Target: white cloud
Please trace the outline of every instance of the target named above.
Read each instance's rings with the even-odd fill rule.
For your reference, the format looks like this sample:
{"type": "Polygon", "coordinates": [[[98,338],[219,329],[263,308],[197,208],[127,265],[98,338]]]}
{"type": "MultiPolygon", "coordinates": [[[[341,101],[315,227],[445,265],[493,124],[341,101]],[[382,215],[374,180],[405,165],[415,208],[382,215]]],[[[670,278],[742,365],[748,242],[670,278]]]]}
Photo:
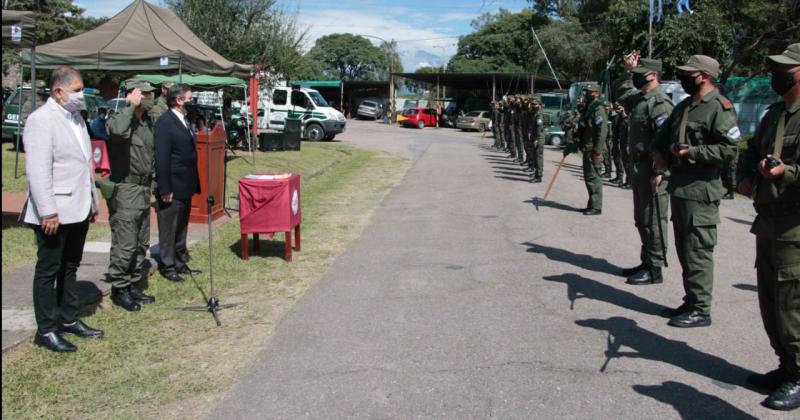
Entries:
{"type": "MultiPolygon", "coordinates": [[[[426,20],[421,17],[417,19],[409,9],[398,7],[390,8],[390,13],[352,10],[308,9],[299,14],[299,20],[302,25],[308,28],[308,43],[305,47],[310,48],[316,39],[322,36],[334,33],[349,33],[375,36],[388,40],[398,40],[398,52],[401,56],[405,71],[412,71],[422,64],[416,58],[425,55],[439,57],[437,65],[447,61],[454,55],[457,49],[457,39],[449,33],[427,28],[419,21],[426,20]],[[397,14],[402,14],[403,20],[393,16],[397,14]],[[419,24],[413,26],[404,19],[419,24]]],[[[367,38],[377,45],[380,41],[373,38],[367,38]]]]}

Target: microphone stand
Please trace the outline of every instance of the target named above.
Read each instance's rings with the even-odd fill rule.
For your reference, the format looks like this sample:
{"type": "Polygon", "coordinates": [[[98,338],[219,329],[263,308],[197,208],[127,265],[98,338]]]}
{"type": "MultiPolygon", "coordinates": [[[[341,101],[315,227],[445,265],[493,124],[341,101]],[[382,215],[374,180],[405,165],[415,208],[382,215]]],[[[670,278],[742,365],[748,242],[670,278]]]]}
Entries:
{"type": "MultiPolygon", "coordinates": [[[[211,314],[217,326],[221,326],[221,322],[217,313],[222,309],[239,306],[241,303],[225,304],[221,304],[216,294],[214,275],[213,229],[212,222],[212,210],[214,202],[214,198],[211,191],[211,185],[210,132],[209,128],[213,114],[207,110],[203,113],[206,120],[205,132],[206,136],[206,173],[207,177],[206,181],[207,187],[207,211],[208,245],[209,272],[210,284],[210,296],[207,300],[205,306],[198,306],[181,308],[181,310],[188,311],[207,311],[211,314]]],[[[204,300],[207,299],[201,288],[204,300]]]]}

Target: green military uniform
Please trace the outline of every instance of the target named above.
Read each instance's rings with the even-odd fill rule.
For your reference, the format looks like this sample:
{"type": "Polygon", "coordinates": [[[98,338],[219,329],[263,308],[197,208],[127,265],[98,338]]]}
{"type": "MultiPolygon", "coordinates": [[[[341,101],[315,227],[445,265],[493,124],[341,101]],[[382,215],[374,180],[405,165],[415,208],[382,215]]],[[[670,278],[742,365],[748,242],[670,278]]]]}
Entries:
{"type": "Polygon", "coordinates": [[[739,154],[738,147],[732,157],[725,164],[723,168],[722,179],[724,185],[727,190],[726,194],[722,197],[725,199],[734,199],[734,192],[736,188],[736,174],[738,162],[739,154]]]}
{"type": "MultiPolygon", "coordinates": [[[[655,282],[661,282],[660,269],[665,265],[668,222],[668,195],[666,189],[668,182],[663,181],[657,190],[657,194],[653,194],[650,181],[654,175],[652,154],[654,141],[658,131],[668,119],[673,109],[672,101],[664,92],[661,87],[658,87],[631,97],[632,108],[628,122],[629,126],[628,141],[632,161],[630,179],[633,192],[634,220],[642,243],[640,256],[642,264],[653,273],[658,273],[655,282]],[[654,204],[657,199],[660,218],[654,204]],[[661,236],[665,242],[662,247],[661,236]]],[[[642,59],[640,66],[632,71],[642,74],[650,72],[661,72],[661,62],[657,60],[642,59]]]]}
{"type": "Polygon", "coordinates": [[[503,122],[504,120],[504,140],[506,149],[513,158],[514,155],[514,150],[512,133],[513,131],[512,121],[513,117],[513,110],[511,102],[507,100],[505,106],[503,122]]]}
{"type": "Polygon", "coordinates": [[[606,120],[608,126],[603,155],[603,177],[607,178],[611,177],[612,170],[611,149],[613,132],[612,128],[612,121],[609,110],[610,109],[606,108],[606,112],[608,116],[607,121],[606,120]]]}
{"type": "MultiPolygon", "coordinates": [[[[162,91],[162,94],[155,100],[155,104],[149,112],[150,119],[155,123],[161,115],[169,109],[166,96],[162,91]]],[[[166,81],[162,83],[161,87],[167,89],[175,85],[170,81],[166,81]]]]}
{"type": "Polygon", "coordinates": [[[623,111],[617,118],[615,133],[618,141],[620,152],[620,158],[624,169],[625,177],[622,185],[630,186],[630,175],[633,163],[630,156],[628,144],[629,120],[629,116],[631,112],[633,97],[640,92],[633,84],[630,73],[626,73],[613,82],[613,89],[614,103],[618,103],[623,107],[623,111]]]}
{"type": "Polygon", "coordinates": [[[499,118],[500,114],[498,105],[496,101],[492,101],[492,112],[491,116],[492,126],[492,133],[494,141],[492,146],[496,149],[500,149],[500,143],[499,128],[498,130],[499,124],[499,118]]]}
{"type": "MultiPolygon", "coordinates": [[[[720,221],[719,212],[719,201],[725,192],[720,176],[724,162],[733,155],[740,136],[735,110],[731,102],[715,89],[696,102],[691,96],[679,103],[658,133],[656,147],[662,156],[670,156],[668,191],[671,195],[671,207],[677,254],[682,267],[682,275],[685,294],[681,312],[686,313],[696,311],[706,315],[710,315],[714,272],[713,251],[717,241],[717,225],[720,221]],[[688,157],[678,158],[667,151],[671,145],[688,144],[688,157]]],[[[679,66],[678,69],[687,73],[701,71],[715,77],[719,75],[719,64],[708,56],[692,56],[686,66],[679,66]]]]}
{"type": "Polygon", "coordinates": [[[541,100],[539,97],[534,97],[534,103],[539,106],[533,108],[529,116],[529,123],[528,136],[530,140],[530,145],[529,160],[534,182],[540,182],[543,175],[543,162],[544,140],[544,122],[542,117],[541,100]]]}
{"type": "Polygon", "coordinates": [[[523,156],[521,152],[521,139],[519,134],[520,124],[521,107],[518,99],[516,97],[512,105],[511,127],[512,149],[512,154],[516,160],[521,160],[523,156]]]}
{"type": "Polygon", "coordinates": [[[621,123],[624,114],[617,111],[613,111],[609,116],[610,121],[611,141],[611,158],[616,176],[612,181],[620,186],[623,181],[626,173],[623,163],[622,152],[620,145],[620,139],[621,135],[620,130],[621,123]]]}
{"type": "MultiPolygon", "coordinates": [[[[608,128],[606,111],[601,100],[596,99],[587,105],[585,111],[580,119],[580,149],[583,154],[583,175],[589,198],[587,205],[587,210],[593,210],[602,211],[602,164],[594,165],[592,157],[598,155],[603,156],[608,128]]],[[[595,84],[586,85],[586,90],[599,92],[599,87],[595,84]]]]}
{"type": "MultiPolygon", "coordinates": [[[[111,169],[111,180],[116,183],[113,196],[107,197],[110,214],[109,221],[112,233],[108,281],[116,288],[124,288],[142,279],[145,275],[144,266],[146,252],[149,247],[151,182],[153,178],[155,151],[154,147],[153,120],[145,113],[140,121],[135,115],[136,106],[128,104],[121,112],[112,115],[107,124],[110,139],[108,150],[111,169]]],[[[151,91],[152,87],[144,82],[139,82],[135,86],[144,91],[151,91]]]]}
{"type": "MultiPolygon", "coordinates": [[[[743,154],[738,176],[741,181],[750,181],[754,188],[752,194],[757,215],[750,231],[756,235],[756,261],[759,303],[764,326],[772,347],[779,358],[781,369],[788,381],[800,381],[800,99],[791,104],[781,101],[770,106],[743,154]],[[757,169],[760,163],[768,154],[783,162],[785,169],[783,176],[776,180],[765,179],[757,169]],[[783,142],[782,146],[776,145],[779,140],[783,142]]],[[[774,63],[789,65],[800,65],[800,44],[793,44],[781,55],[769,57],[774,63]]]]}
{"type": "Polygon", "coordinates": [[[518,134],[519,142],[519,153],[523,164],[527,164],[530,158],[529,153],[528,124],[529,115],[530,115],[529,103],[527,99],[520,100],[518,134]]]}

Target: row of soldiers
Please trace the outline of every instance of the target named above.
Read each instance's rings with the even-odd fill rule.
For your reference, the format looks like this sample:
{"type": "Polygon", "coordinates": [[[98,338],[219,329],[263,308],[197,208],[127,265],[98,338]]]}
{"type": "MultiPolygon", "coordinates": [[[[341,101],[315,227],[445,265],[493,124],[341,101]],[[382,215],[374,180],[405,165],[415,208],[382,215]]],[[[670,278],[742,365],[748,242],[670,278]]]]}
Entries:
{"type": "Polygon", "coordinates": [[[494,147],[499,150],[505,150],[513,160],[523,166],[525,171],[531,172],[531,182],[538,183],[542,181],[543,171],[544,135],[544,117],[541,97],[537,95],[509,95],[504,97],[502,101],[493,101],[492,106],[492,123],[494,138],[494,147]]]}
{"type": "MultiPolygon", "coordinates": [[[[579,116],[575,142],[565,148],[564,155],[581,150],[583,157],[583,173],[590,200],[583,214],[598,215],[602,209],[602,173],[610,127],[623,135],[620,143],[629,153],[630,164],[625,169],[633,193],[634,221],[641,240],[640,265],[622,271],[629,285],[659,284],[664,281],[662,267],[666,266],[667,230],[670,210],[685,294],[679,307],[664,311],[670,326],[684,328],[709,326],[714,272],[714,249],[717,243],[717,226],[720,222],[719,201],[729,192],[722,180],[735,161],[741,136],[733,104],[719,92],[715,81],[720,73],[719,63],[711,57],[695,54],[682,66],[677,66],[677,76],[688,97],[675,105],[661,87],[661,60],[639,59],[637,52],[626,57],[626,73],[612,84],[612,98],[603,102],[599,85],[589,84],[583,90],[584,108],[579,116]]],[[[766,332],[779,360],[779,368],[766,374],[754,374],[747,378],[751,385],[771,391],[763,405],[780,411],[800,408],[800,111],[800,43],[794,43],[779,55],[768,56],[767,63],[772,75],[772,88],[783,99],[769,107],[743,155],[736,176],[739,192],[752,198],[757,215],[750,232],[756,234],[756,261],[759,304],[766,332]]]]}

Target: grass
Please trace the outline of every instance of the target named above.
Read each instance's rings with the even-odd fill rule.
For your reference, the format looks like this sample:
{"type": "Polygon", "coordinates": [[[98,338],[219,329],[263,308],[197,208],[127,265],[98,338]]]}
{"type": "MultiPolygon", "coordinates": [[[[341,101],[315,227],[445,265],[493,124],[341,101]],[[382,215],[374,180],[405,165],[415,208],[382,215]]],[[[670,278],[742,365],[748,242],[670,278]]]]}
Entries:
{"type": "MultiPolygon", "coordinates": [[[[208,279],[205,273],[196,278],[198,287],[191,283],[173,284],[153,276],[148,291],[157,297],[157,303],[147,306],[139,313],[131,314],[105,303],[86,322],[105,330],[106,338],[97,341],[75,340],[81,350],[71,355],[57,355],[35,348],[27,342],[2,358],[3,418],[195,418],[208,411],[218,399],[218,395],[230,387],[261,349],[282,315],[306,289],[361,232],[376,206],[389,190],[399,182],[409,163],[406,159],[378,152],[366,151],[329,143],[304,143],[302,153],[258,154],[257,171],[281,171],[291,169],[304,175],[302,187],[303,217],[303,250],[295,254],[291,264],[283,260],[283,242],[263,241],[261,250],[245,262],[239,258],[239,224],[235,219],[217,230],[214,239],[217,284],[222,303],[247,302],[221,313],[223,328],[216,327],[207,313],[175,311],[179,307],[204,304],[198,286],[208,292],[208,279]]],[[[207,242],[200,242],[192,249],[193,267],[207,268],[207,242]]],[[[254,170],[242,158],[229,163],[229,173],[233,179],[254,170]]]]}
{"type": "Polygon", "coordinates": [[[24,192],[27,188],[27,182],[25,176],[25,153],[19,153],[19,165],[17,171],[18,177],[15,177],[14,169],[15,159],[15,154],[12,143],[3,143],[0,147],[2,150],[2,192],[24,192]]]}
{"type": "MultiPolygon", "coordinates": [[[[2,227],[2,272],[7,273],[21,266],[34,263],[36,259],[36,253],[37,249],[34,234],[31,228],[19,224],[16,220],[12,219],[3,218],[2,227]]],[[[108,225],[103,223],[97,223],[92,225],[87,236],[87,241],[94,241],[106,238],[111,234],[108,225]]]]}

